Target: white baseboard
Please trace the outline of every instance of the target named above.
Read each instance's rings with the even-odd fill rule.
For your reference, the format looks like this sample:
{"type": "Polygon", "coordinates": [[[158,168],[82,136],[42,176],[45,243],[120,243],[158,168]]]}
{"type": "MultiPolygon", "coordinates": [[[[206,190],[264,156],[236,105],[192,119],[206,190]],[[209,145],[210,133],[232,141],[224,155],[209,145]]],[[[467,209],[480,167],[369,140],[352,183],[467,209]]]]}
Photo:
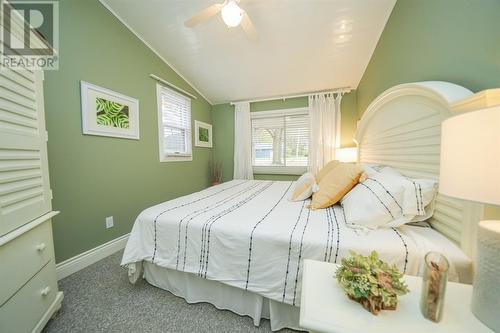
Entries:
{"type": "Polygon", "coordinates": [[[125,248],[127,242],[130,234],[126,234],[122,236],[75,256],[57,264],[56,267],[57,276],[58,280],[62,279],[104,258],[124,248],[125,248]]]}

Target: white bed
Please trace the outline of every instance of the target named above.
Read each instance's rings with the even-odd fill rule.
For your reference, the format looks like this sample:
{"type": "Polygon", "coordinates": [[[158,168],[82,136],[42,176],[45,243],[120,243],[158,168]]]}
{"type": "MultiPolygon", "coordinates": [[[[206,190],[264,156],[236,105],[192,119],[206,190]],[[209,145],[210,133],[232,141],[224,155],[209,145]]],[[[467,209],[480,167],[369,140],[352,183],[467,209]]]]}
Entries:
{"type": "MultiPolygon", "coordinates": [[[[460,249],[461,233],[458,242],[451,232],[442,234],[433,228],[406,226],[363,232],[347,227],[342,208],[338,206],[323,210],[311,211],[306,208],[307,202],[290,202],[288,198],[293,187],[293,182],[253,181],[234,180],[230,182],[160,204],[143,211],[136,220],[124,253],[122,265],[129,267],[129,273],[137,275],[144,265],[144,276],[148,282],[184,298],[189,302],[209,302],[220,308],[251,316],[257,326],[262,317],[270,319],[273,331],[285,327],[298,328],[298,308],[300,300],[301,265],[303,258],[337,262],[352,250],[366,254],[375,249],[383,259],[396,265],[407,274],[419,274],[423,257],[430,249],[444,253],[452,262],[451,279],[470,283],[472,272],[472,262],[460,249]]],[[[361,161],[390,164],[408,176],[438,177],[435,162],[428,157],[439,159],[439,126],[450,103],[467,95],[468,89],[445,83],[422,83],[397,87],[385,93],[386,99],[379,97],[365,113],[358,132],[361,161]],[[421,114],[413,114],[407,111],[417,111],[421,114]],[[413,158],[410,164],[404,159],[413,158]],[[407,135],[399,141],[401,135],[407,135]],[[434,154],[437,145],[438,153],[434,154]]],[[[430,222],[443,230],[443,225],[464,224],[465,216],[473,216],[464,207],[448,199],[438,198],[436,210],[438,217],[430,222]],[[443,211],[448,214],[445,218],[439,218],[443,211]]]]}

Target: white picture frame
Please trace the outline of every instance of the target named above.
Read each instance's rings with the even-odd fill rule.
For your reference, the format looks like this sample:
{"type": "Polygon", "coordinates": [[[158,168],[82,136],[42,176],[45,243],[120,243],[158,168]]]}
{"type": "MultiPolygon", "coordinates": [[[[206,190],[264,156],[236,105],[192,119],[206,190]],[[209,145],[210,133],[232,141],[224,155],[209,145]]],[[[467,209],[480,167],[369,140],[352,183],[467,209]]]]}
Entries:
{"type": "Polygon", "coordinates": [[[85,81],[81,81],[81,101],[82,123],[82,130],[83,134],[131,139],[139,140],[139,100],[108,89],[94,85],[85,81]]]}
{"type": "Polygon", "coordinates": [[[212,125],[201,121],[195,120],[195,146],[198,147],[212,148],[212,125]]]}

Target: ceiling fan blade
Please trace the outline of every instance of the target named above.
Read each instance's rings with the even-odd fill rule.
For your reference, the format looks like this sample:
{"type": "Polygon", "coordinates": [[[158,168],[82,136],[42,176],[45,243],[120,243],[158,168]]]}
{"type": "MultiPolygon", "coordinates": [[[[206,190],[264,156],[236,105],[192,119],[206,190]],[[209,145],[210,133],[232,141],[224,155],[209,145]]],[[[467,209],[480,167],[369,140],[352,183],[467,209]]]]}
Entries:
{"type": "Polygon", "coordinates": [[[185,26],[189,28],[191,28],[209,19],[220,12],[223,6],[223,4],[215,4],[206,8],[185,22],[185,26]]]}
{"type": "Polygon", "coordinates": [[[258,34],[254,26],[247,13],[244,10],[241,25],[242,28],[249,38],[253,40],[257,40],[258,38],[258,34]]]}

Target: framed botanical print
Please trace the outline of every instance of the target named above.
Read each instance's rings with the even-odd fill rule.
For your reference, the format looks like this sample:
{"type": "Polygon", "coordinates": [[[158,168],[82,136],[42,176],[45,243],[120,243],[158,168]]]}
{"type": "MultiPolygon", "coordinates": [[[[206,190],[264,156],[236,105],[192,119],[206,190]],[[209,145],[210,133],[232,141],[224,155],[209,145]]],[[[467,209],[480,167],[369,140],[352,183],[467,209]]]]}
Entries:
{"type": "Polygon", "coordinates": [[[195,120],[195,146],[200,147],[205,147],[212,148],[212,125],[199,121],[195,120]]]}
{"type": "Polygon", "coordinates": [[[134,98],[118,93],[114,91],[81,81],[81,91],[82,125],[83,134],[125,138],[139,140],[139,101],[134,98]]]}

